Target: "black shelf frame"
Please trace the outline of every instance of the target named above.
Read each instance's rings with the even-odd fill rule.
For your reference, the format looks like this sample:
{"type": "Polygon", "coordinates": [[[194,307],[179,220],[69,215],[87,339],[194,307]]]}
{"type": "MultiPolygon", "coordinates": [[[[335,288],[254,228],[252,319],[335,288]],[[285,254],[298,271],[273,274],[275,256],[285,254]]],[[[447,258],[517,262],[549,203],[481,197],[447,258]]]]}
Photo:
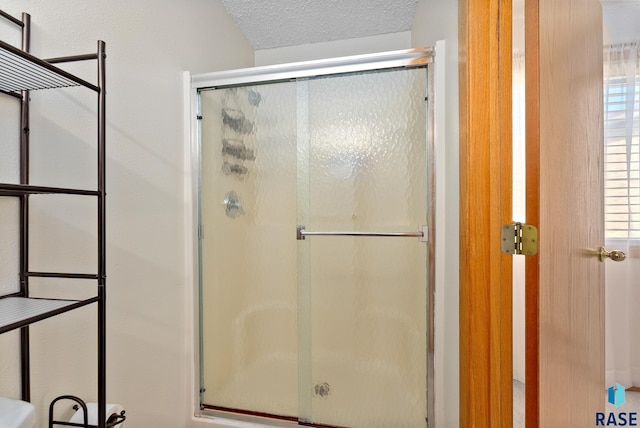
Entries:
{"type": "Polygon", "coordinates": [[[0,197],[14,197],[20,200],[19,291],[0,297],[0,308],[45,307],[35,313],[25,313],[13,320],[4,320],[0,327],[0,334],[20,328],[21,378],[22,400],[31,401],[30,379],[30,348],[29,325],[36,322],[82,307],[96,303],[97,307],[98,389],[97,393],[98,421],[97,428],[107,427],[106,408],[106,208],[105,204],[106,122],[106,107],[105,42],[98,40],[96,53],[54,58],[43,60],[30,54],[31,34],[31,19],[29,13],[23,13],[20,20],[0,9],[0,16],[21,29],[21,48],[0,41],[0,93],[20,101],[20,179],[18,184],[0,182],[0,197]],[[40,186],[29,184],[29,157],[30,91],[44,89],[61,88],[81,85],[97,94],[97,190],[90,190],[40,186]],[[29,197],[35,194],[72,195],[96,197],[97,203],[97,273],[34,272],[29,269],[29,197]],[[97,280],[96,296],[83,300],[33,299],[29,292],[29,281],[30,277],[97,280]],[[89,60],[97,61],[97,84],[91,83],[59,68],[54,64],[89,60]]]}
{"type": "Polygon", "coordinates": [[[96,196],[100,196],[100,191],[78,189],[41,186],[26,185],[20,184],[0,183],[0,196],[21,196],[31,194],[60,194],[75,195],[96,196]]]}

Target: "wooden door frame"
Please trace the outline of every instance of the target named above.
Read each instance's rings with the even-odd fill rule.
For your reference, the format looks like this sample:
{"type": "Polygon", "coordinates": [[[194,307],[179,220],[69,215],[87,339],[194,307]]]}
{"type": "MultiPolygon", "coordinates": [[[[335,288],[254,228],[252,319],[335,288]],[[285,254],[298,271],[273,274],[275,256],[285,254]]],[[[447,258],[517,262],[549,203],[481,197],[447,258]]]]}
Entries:
{"type": "MultiPolygon", "coordinates": [[[[539,2],[535,0],[525,0],[525,72],[526,80],[525,97],[527,104],[525,115],[526,131],[525,155],[527,160],[526,173],[527,192],[526,197],[526,214],[528,224],[540,225],[540,188],[539,184],[540,168],[540,72],[539,55],[540,51],[539,14],[539,2]]],[[[525,426],[532,428],[537,428],[540,422],[539,407],[539,354],[540,340],[539,317],[539,256],[535,255],[525,260],[525,377],[525,426]]]]}
{"type": "Polygon", "coordinates": [[[511,222],[512,144],[512,12],[510,0],[459,0],[460,174],[460,427],[512,427],[512,257],[501,253],[500,226],[511,222]]]}

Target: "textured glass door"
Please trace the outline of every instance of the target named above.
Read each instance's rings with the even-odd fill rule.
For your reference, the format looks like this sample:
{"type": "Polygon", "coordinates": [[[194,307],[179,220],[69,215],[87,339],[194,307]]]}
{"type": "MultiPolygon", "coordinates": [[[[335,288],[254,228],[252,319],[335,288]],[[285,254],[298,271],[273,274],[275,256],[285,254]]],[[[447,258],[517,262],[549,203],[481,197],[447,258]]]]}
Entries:
{"type": "Polygon", "coordinates": [[[359,428],[425,428],[427,411],[427,245],[420,236],[427,221],[428,176],[427,147],[427,68],[411,68],[306,78],[285,82],[200,90],[201,125],[199,214],[200,230],[200,371],[201,407],[216,414],[223,412],[299,421],[305,425],[359,428]],[[349,232],[398,233],[411,236],[349,236],[349,232]],[[337,236],[311,235],[315,232],[337,232],[337,236]]]}
{"type": "Polygon", "coordinates": [[[298,83],[298,117],[302,120],[304,132],[298,132],[298,220],[306,232],[337,232],[334,236],[314,235],[298,241],[298,293],[300,317],[300,418],[306,422],[322,425],[358,428],[417,428],[426,426],[427,400],[427,245],[416,237],[388,237],[344,236],[340,232],[415,233],[427,222],[427,77],[425,69],[405,69],[320,78],[298,83]]]}
{"type": "Polygon", "coordinates": [[[205,90],[200,93],[201,113],[200,221],[201,227],[200,251],[201,299],[201,367],[200,371],[201,405],[206,409],[297,418],[298,408],[297,281],[295,228],[296,224],[296,82],[205,90]]]}

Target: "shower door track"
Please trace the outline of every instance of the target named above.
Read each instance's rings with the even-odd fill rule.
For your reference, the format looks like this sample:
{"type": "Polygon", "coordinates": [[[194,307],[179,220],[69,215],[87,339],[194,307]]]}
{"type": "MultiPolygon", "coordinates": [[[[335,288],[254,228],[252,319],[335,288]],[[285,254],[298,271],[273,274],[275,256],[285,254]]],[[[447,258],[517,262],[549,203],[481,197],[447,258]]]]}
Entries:
{"type": "MultiPolygon", "coordinates": [[[[435,331],[434,327],[435,313],[435,250],[436,246],[435,225],[435,189],[435,145],[434,90],[435,82],[433,65],[436,52],[434,46],[386,52],[290,63],[192,75],[188,73],[189,96],[188,101],[189,120],[191,124],[191,148],[190,165],[192,173],[192,194],[195,207],[193,214],[193,236],[198,237],[200,233],[198,219],[201,205],[200,194],[200,131],[199,94],[200,90],[297,80],[322,76],[337,75],[369,71],[414,68],[425,68],[427,72],[427,101],[429,105],[426,121],[427,125],[427,172],[428,176],[427,225],[414,232],[319,232],[305,231],[304,226],[298,227],[297,238],[314,235],[382,236],[405,237],[416,237],[427,244],[427,380],[427,413],[426,428],[435,428],[435,368],[434,359],[435,331]]],[[[298,418],[282,416],[202,404],[200,385],[195,385],[194,394],[198,417],[223,417],[232,418],[231,414],[259,418],[268,418],[299,426],[308,426],[320,428],[343,428],[306,422],[298,418]]],[[[202,309],[201,304],[201,292],[198,286],[197,322],[200,326],[202,309]]],[[[200,282],[199,256],[194,258],[194,277],[200,282]]],[[[196,365],[196,379],[202,375],[202,361],[198,358],[196,365]]],[[[194,239],[194,252],[199,254],[199,239],[194,239]]]]}
{"type": "Polygon", "coordinates": [[[315,428],[349,428],[340,426],[322,424],[312,423],[301,421],[295,417],[284,416],[261,412],[244,410],[242,409],[229,408],[220,406],[207,405],[203,405],[203,409],[207,409],[216,412],[220,412],[230,414],[239,414],[257,418],[266,418],[283,421],[289,423],[294,424],[294,426],[303,426],[315,428]]]}
{"type": "Polygon", "coordinates": [[[433,63],[436,51],[430,47],[401,50],[382,53],[360,55],[277,65],[263,66],[195,75],[191,76],[191,88],[196,91],[205,89],[265,83],[270,83],[322,76],[398,68],[414,68],[433,63]]]}

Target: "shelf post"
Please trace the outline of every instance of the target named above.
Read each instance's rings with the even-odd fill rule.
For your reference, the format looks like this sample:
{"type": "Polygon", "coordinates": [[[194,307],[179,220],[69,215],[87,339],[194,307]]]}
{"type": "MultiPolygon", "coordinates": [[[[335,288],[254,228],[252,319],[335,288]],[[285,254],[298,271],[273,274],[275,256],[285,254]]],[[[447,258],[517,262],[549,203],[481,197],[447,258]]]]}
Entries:
{"type": "Polygon", "coordinates": [[[105,100],[106,92],[105,60],[106,54],[104,41],[98,41],[97,63],[98,73],[98,144],[97,148],[98,154],[98,260],[98,368],[98,428],[106,428],[106,354],[107,350],[106,341],[106,212],[105,200],[106,192],[105,186],[106,182],[105,166],[106,162],[106,104],[105,100]]]}
{"type": "MultiPolygon", "coordinates": [[[[29,256],[29,197],[26,193],[20,197],[20,265],[19,269],[20,293],[24,298],[29,296],[28,272],[29,266],[28,260],[29,256]]],[[[21,122],[20,137],[20,183],[25,185],[29,183],[29,126],[30,121],[29,100],[29,90],[22,90],[21,95],[20,118],[21,122]]],[[[20,329],[21,357],[21,395],[23,401],[30,402],[30,349],[29,326],[20,329]]],[[[30,52],[30,44],[31,22],[29,13],[22,13],[22,51],[30,52]]]]}

